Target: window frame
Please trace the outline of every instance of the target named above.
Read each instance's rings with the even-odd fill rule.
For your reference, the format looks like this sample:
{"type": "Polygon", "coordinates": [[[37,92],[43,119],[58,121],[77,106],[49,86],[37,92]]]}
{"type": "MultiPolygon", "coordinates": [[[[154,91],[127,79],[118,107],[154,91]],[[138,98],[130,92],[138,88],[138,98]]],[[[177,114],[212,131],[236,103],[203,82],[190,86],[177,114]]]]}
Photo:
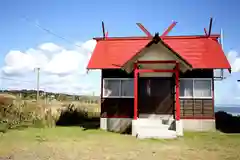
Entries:
{"type": "Polygon", "coordinates": [[[121,95],[122,91],[122,81],[130,80],[134,80],[134,78],[103,78],[103,84],[102,93],[103,91],[102,97],[105,98],[134,98],[134,94],[133,96],[123,96],[121,95]],[[119,96],[108,96],[104,95],[105,91],[104,84],[106,80],[109,81],[113,80],[114,81],[119,81],[119,96]]]}
{"type": "Polygon", "coordinates": [[[191,80],[193,84],[193,96],[179,96],[179,98],[184,99],[212,99],[213,97],[213,82],[212,84],[213,80],[212,78],[180,78],[179,81],[180,79],[179,84],[181,80],[191,80]],[[194,87],[194,81],[197,80],[201,80],[210,81],[211,83],[211,88],[210,86],[211,92],[210,91],[211,95],[206,97],[200,97],[194,96],[194,92],[195,88],[194,87]]]}

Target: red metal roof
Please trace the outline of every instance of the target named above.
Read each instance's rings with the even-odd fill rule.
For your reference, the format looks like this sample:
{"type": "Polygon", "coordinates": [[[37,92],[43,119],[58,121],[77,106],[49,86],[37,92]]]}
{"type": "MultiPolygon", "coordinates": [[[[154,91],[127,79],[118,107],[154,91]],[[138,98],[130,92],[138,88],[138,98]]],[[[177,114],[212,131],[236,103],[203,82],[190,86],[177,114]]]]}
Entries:
{"type": "MultiPolygon", "coordinates": [[[[176,52],[184,59],[190,64],[191,64],[193,68],[199,69],[203,68],[216,69],[231,69],[230,65],[220,45],[217,40],[218,35],[211,35],[211,37],[201,36],[167,36],[163,38],[163,41],[176,52]]],[[[149,43],[151,39],[147,37],[116,37],[114,38],[107,38],[105,41],[101,38],[96,38],[97,44],[94,50],[91,58],[87,67],[89,69],[102,69],[119,68],[123,65],[135,55],[149,43]]]]}

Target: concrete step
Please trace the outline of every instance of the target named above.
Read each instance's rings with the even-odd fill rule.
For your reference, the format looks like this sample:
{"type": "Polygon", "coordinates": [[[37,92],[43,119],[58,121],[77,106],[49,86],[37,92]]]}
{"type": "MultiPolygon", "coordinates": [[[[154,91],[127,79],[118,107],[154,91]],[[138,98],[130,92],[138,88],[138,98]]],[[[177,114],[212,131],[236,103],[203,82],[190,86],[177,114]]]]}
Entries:
{"type": "Polygon", "coordinates": [[[150,125],[148,124],[156,125],[163,124],[161,119],[156,119],[158,120],[154,119],[142,118],[141,119],[137,119],[135,123],[138,124],[139,124],[146,125],[144,124],[150,125]]]}
{"type": "Polygon", "coordinates": [[[153,124],[155,125],[151,124],[146,125],[148,124],[138,124],[134,126],[136,127],[135,128],[139,129],[140,127],[140,129],[143,128],[150,129],[154,128],[160,130],[158,129],[163,129],[167,130],[171,127],[169,125],[165,125],[161,124],[159,125],[153,124]]]}
{"type": "Polygon", "coordinates": [[[152,138],[161,139],[172,139],[177,138],[176,132],[175,131],[167,130],[149,129],[141,129],[143,130],[138,130],[137,133],[137,138],[142,139],[152,138]]]}
{"type": "Polygon", "coordinates": [[[135,126],[140,127],[151,127],[162,128],[166,128],[167,128],[167,129],[171,126],[167,124],[163,124],[162,121],[163,120],[145,119],[139,119],[134,122],[135,126]]]}

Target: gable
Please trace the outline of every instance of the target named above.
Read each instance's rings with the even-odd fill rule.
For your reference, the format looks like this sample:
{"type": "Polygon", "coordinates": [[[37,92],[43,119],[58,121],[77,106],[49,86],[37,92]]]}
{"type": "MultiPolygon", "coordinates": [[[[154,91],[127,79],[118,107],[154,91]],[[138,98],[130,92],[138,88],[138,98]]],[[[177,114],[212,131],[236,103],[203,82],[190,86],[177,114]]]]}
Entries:
{"type": "MultiPolygon", "coordinates": [[[[189,65],[185,63],[185,61],[177,56],[175,53],[167,48],[164,43],[158,42],[156,44],[154,43],[140,51],[139,53],[134,56],[125,64],[123,68],[129,73],[133,71],[134,63],[138,61],[178,61],[180,66],[180,70],[183,72],[188,71],[186,70],[191,69],[189,65]]],[[[157,69],[168,70],[172,70],[175,68],[175,64],[169,63],[161,63],[163,64],[157,63],[153,63],[155,64],[141,64],[141,68],[150,69],[157,69]]],[[[160,73],[141,73],[140,76],[147,77],[152,77],[150,76],[157,77],[171,77],[172,75],[172,73],[168,73],[162,72],[160,73]]]]}

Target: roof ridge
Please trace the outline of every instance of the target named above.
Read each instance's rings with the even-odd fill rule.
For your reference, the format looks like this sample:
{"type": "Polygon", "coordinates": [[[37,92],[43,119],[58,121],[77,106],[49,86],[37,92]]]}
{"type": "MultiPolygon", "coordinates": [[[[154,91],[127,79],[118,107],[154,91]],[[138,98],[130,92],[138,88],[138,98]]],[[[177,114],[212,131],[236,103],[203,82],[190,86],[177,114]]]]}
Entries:
{"type": "MultiPolygon", "coordinates": [[[[214,38],[216,39],[220,37],[220,35],[218,34],[212,34],[211,36],[201,35],[186,35],[170,36],[165,36],[163,37],[159,36],[163,39],[189,39],[204,38],[214,38]]],[[[92,39],[94,39],[98,41],[101,40],[151,40],[152,38],[144,36],[145,37],[141,36],[132,36],[128,37],[106,37],[105,39],[102,37],[96,37],[92,39]]]]}

